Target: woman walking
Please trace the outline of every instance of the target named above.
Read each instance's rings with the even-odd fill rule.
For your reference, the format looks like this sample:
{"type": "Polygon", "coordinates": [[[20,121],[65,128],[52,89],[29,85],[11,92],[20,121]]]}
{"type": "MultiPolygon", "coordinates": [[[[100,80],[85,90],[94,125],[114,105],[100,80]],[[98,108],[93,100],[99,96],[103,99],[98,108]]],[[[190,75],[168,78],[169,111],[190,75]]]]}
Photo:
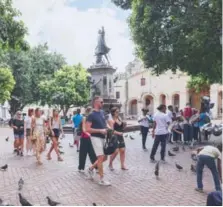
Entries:
{"type": "Polygon", "coordinates": [[[49,126],[51,133],[52,144],[50,149],[47,155],[47,159],[49,160],[53,159],[51,157],[51,153],[54,149],[56,153],[58,161],[63,161],[63,160],[60,155],[58,147],[58,141],[60,134],[61,131],[63,135],[63,129],[61,123],[59,114],[57,110],[55,108],[53,111],[53,116],[51,117],[49,122],[49,126]]]}
{"type": "Polygon", "coordinates": [[[26,153],[27,155],[31,155],[32,145],[31,138],[30,140],[31,136],[31,127],[33,114],[34,110],[33,109],[29,109],[28,112],[28,116],[26,116],[24,123],[25,132],[26,142],[26,153]]]}
{"type": "Polygon", "coordinates": [[[44,150],[45,142],[45,125],[44,120],[41,116],[41,110],[38,108],[36,108],[35,113],[35,115],[32,120],[32,134],[31,139],[33,142],[35,147],[36,153],[37,164],[40,165],[44,164],[41,161],[41,155],[44,150]]]}
{"type": "Polygon", "coordinates": [[[158,111],[154,116],[154,124],[152,133],[152,137],[155,138],[150,156],[151,161],[154,162],[155,160],[155,155],[160,142],[161,144],[161,159],[164,163],[165,161],[165,156],[166,144],[167,138],[169,134],[168,130],[168,126],[170,122],[170,120],[166,113],[166,105],[161,104],[157,109],[158,111]]]}
{"type": "Polygon", "coordinates": [[[109,168],[112,172],[114,170],[113,166],[113,162],[119,152],[120,156],[121,168],[123,170],[128,170],[125,166],[125,144],[123,136],[123,132],[125,127],[126,127],[126,124],[120,119],[119,114],[119,110],[117,107],[113,107],[111,110],[111,113],[112,119],[109,119],[108,122],[109,126],[113,129],[115,130],[117,137],[118,147],[114,153],[110,156],[109,168]]]}
{"type": "Polygon", "coordinates": [[[148,110],[146,109],[142,109],[142,114],[143,112],[142,116],[139,117],[138,121],[140,125],[141,129],[142,139],[142,146],[143,150],[147,150],[146,145],[146,141],[149,129],[149,119],[148,114],[147,116],[148,110]]]}
{"type": "Polygon", "coordinates": [[[11,127],[12,127],[14,132],[15,144],[14,146],[16,150],[17,154],[18,155],[23,156],[23,152],[24,136],[24,122],[21,111],[17,111],[16,114],[16,115],[12,122],[11,127]]]}
{"type": "Polygon", "coordinates": [[[86,133],[86,117],[90,114],[91,110],[91,107],[87,107],[81,123],[80,124],[80,128],[78,129],[79,133],[81,133],[80,145],[79,160],[79,164],[78,168],[79,172],[83,172],[85,168],[86,159],[87,155],[88,155],[92,164],[93,164],[97,161],[97,157],[94,150],[90,137],[90,135],[87,131],[86,133]]]}

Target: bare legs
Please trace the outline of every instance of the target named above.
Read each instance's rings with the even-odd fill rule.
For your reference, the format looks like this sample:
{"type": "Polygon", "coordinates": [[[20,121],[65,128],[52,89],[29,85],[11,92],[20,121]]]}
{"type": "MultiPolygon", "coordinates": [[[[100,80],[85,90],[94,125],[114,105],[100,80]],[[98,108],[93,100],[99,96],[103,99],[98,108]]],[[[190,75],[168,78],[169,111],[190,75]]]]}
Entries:
{"type": "Polygon", "coordinates": [[[52,144],[50,149],[47,155],[47,159],[50,160],[52,159],[51,156],[52,151],[55,150],[56,153],[58,158],[58,161],[63,161],[63,160],[60,156],[59,150],[58,147],[58,139],[55,137],[53,137],[52,140],[52,144]]]}
{"type": "Polygon", "coordinates": [[[30,138],[30,136],[27,136],[26,139],[26,151],[28,155],[29,151],[31,152],[32,148],[32,144],[30,138]]]}
{"type": "Polygon", "coordinates": [[[116,150],[110,157],[109,167],[111,170],[115,170],[113,168],[113,162],[116,157],[119,151],[120,154],[120,158],[121,168],[123,170],[127,170],[127,168],[125,166],[125,148],[120,148],[116,150]]]}
{"type": "Polygon", "coordinates": [[[101,156],[98,156],[98,158],[96,162],[90,167],[90,170],[92,170],[97,167],[98,169],[98,173],[100,177],[100,179],[103,179],[104,175],[103,170],[103,162],[107,160],[107,156],[103,155],[99,155],[101,156]]]}

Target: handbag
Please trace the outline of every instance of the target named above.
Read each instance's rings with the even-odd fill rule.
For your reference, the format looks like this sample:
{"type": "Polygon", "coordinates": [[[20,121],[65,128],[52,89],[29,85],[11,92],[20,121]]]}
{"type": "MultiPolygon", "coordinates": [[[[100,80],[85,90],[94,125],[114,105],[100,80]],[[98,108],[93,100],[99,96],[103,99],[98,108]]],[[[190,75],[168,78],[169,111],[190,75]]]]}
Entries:
{"type": "Polygon", "coordinates": [[[110,155],[114,153],[117,148],[117,136],[113,134],[113,130],[109,130],[108,129],[107,134],[104,145],[104,154],[106,155],[110,155]]]}
{"type": "Polygon", "coordinates": [[[34,131],[31,137],[31,141],[33,141],[37,140],[38,135],[37,135],[36,131],[34,131]]]}

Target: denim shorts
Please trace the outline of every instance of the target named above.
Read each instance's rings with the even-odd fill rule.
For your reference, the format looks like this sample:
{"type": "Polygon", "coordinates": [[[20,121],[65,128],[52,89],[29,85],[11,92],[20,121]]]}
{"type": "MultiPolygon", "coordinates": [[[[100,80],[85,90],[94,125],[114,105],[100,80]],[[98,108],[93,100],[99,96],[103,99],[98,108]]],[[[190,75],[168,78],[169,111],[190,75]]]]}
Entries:
{"type": "Polygon", "coordinates": [[[24,137],[24,133],[20,134],[14,134],[14,138],[17,139],[23,139],[24,137]]]}

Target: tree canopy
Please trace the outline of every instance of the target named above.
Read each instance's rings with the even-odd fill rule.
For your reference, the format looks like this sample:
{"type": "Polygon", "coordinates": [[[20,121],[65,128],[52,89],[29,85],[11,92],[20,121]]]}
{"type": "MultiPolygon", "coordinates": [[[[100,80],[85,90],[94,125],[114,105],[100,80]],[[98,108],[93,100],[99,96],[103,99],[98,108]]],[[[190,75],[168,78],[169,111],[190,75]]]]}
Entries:
{"type": "Polygon", "coordinates": [[[10,99],[10,96],[15,84],[15,81],[11,72],[10,69],[6,68],[0,68],[0,104],[2,104],[6,101],[10,99]]]}
{"type": "Polygon", "coordinates": [[[157,1],[153,0],[111,0],[117,5],[125,9],[133,9],[128,20],[132,37],[136,45],[136,53],[144,63],[146,67],[153,67],[154,71],[158,74],[170,69],[175,72],[177,69],[186,72],[190,75],[195,76],[202,74],[204,78],[209,80],[212,83],[222,83],[222,48],[220,42],[220,38],[222,27],[222,0],[196,0],[192,1],[184,0],[161,0],[157,1]]]}
{"type": "Polygon", "coordinates": [[[65,61],[63,57],[59,54],[55,53],[49,53],[46,45],[40,45],[27,51],[22,51],[10,50],[6,52],[1,56],[0,60],[1,64],[6,66],[10,68],[16,83],[11,95],[11,100],[9,100],[10,106],[10,113],[13,114],[18,110],[22,110],[26,105],[36,103],[37,105],[40,101],[39,87],[39,83],[44,80],[48,80],[52,78],[55,71],[59,70],[64,64],[65,66],[65,61]]]}
{"type": "Polygon", "coordinates": [[[87,80],[88,75],[87,70],[83,68],[81,64],[73,66],[65,66],[59,70],[54,73],[54,77],[50,80],[42,81],[39,86],[40,86],[41,103],[44,105],[47,104],[51,106],[58,106],[63,112],[65,116],[70,107],[78,106],[82,106],[89,101],[89,89],[88,78],[87,80]]]}
{"type": "Polygon", "coordinates": [[[19,15],[20,17],[20,12],[14,8],[12,6],[12,0],[1,0],[0,3],[0,52],[4,50],[8,50],[9,48],[17,50],[19,49],[23,50],[27,50],[29,47],[28,43],[24,40],[24,37],[27,33],[27,29],[24,25],[24,23],[20,20],[18,20],[19,15]]]}

